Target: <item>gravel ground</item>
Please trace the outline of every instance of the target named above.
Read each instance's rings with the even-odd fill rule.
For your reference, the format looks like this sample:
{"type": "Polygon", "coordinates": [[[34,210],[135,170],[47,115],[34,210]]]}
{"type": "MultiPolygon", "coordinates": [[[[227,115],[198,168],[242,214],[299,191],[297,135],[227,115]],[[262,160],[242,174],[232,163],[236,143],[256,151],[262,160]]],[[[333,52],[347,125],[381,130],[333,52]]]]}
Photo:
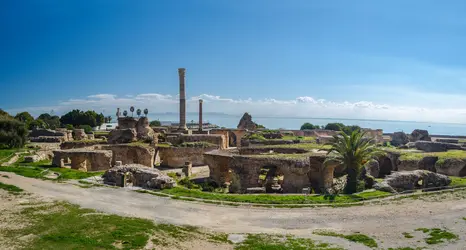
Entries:
{"type": "Polygon", "coordinates": [[[18,186],[27,191],[44,197],[67,201],[81,206],[119,215],[145,218],[165,223],[199,226],[216,231],[231,233],[268,233],[289,234],[316,239],[338,244],[349,249],[369,249],[337,238],[311,235],[313,231],[319,229],[326,229],[342,233],[352,233],[359,232],[375,238],[381,247],[386,248],[393,247],[424,246],[428,249],[466,249],[466,221],[462,219],[466,214],[466,191],[453,194],[443,194],[417,200],[406,199],[385,204],[359,206],[342,208],[296,208],[290,209],[278,208],[274,209],[268,208],[233,207],[181,201],[134,192],[128,189],[103,187],[83,188],[67,183],[57,183],[27,178],[10,173],[3,173],[11,178],[0,178],[1,182],[18,186]],[[443,244],[431,246],[426,245],[422,239],[426,236],[413,230],[420,228],[445,228],[459,235],[459,241],[449,244],[443,244]],[[407,239],[401,234],[404,232],[412,233],[415,238],[407,239]]]}

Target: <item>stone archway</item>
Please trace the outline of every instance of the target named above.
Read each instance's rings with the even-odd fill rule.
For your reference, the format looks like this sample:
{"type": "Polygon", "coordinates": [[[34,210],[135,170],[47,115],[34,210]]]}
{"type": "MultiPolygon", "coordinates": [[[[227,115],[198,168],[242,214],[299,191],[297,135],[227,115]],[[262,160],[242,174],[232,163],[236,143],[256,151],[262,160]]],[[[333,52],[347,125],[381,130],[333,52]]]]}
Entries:
{"type": "Polygon", "coordinates": [[[229,137],[228,143],[228,147],[237,147],[238,143],[237,145],[237,138],[235,134],[236,133],[234,133],[230,131],[228,131],[228,139],[229,137]]]}

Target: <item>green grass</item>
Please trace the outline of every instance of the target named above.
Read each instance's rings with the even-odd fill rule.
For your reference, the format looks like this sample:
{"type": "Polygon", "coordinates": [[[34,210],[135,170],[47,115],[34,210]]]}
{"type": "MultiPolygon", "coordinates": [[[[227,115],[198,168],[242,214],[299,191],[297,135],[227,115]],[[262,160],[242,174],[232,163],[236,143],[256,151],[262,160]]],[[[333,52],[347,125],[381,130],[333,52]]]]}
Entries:
{"type": "Polygon", "coordinates": [[[461,177],[449,176],[452,181],[450,185],[451,186],[466,186],[466,177],[461,177]]]}
{"type": "Polygon", "coordinates": [[[425,248],[419,247],[414,248],[410,247],[400,247],[398,248],[388,248],[388,250],[421,250],[425,248]]]}
{"type": "Polygon", "coordinates": [[[0,164],[4,162],[7,162],[10,158],[14,156],[14,154],[18,152],[22,152],[26,150],[22,148],[19,149],[0,149],[0,164]]]}
{"type": "Polygon", "coordinates": [[[315,231],[314,234],[325,236],[337,237],[346,239],[350,241],[360,243],[372,248],[374,248],[378,247],[378,245],[376,241],[372,238],[366,235],[357,233],[356,234],[352,234],[346,235],[333,232],[329,231],[315,231]]]}
{"type": "Polygon", "coordinates": [[[162,193],[168,194],[180,197],[187,197],[211,200],[248,203],[269,204],[311,204],[334,203],[348,203],[360,201],[363,199],[372,199],[380,197],[385,197],[390,195],[390,193],[379,191],[372,191],[351,195],[311,195],[307,196],[301,195],[284,195],[276,194],[278,195],[268,194],[228,194],[204,192],[200,190],[192,189],[188,189],[180,187],[174,187],[176,188],[161,190],[162,193]]]}
{"type": "Polygon", "coordinates": [[[419,228],[414,231],[420,231],[424,233],[429,235],[429,237],[425,238],[425,242],[430,245],[436,244],[443,243],[446,241],[454,241],[458,240],[458,235],[452,233],[446,230],[437,228],[430,228],[432,229],[424,228],[419,228]]]}
{"type": "MultiPolygon", "coordinates": [[[[309,151],[315,149],[328,149],[332,147],[330,145],[311,143],[301,143],[297,144],[292,144],[274,145],[266,145],[261,147],[270,148],[295,148],[309,150],[309,151]]],[[[322,152],[324,152],[323,150],[322,152]]]]}
{"type": "Polygon", "coordinates": [[[39,236],[33,240],[27,249],[115,249],[114,245],[120,245],[122,249],[139,249],[145,246],[149,236],[147,232],[155,229],[156,225],[148,220],[115,216],[117,215],[96,214],[94,210],[78,208],[80,207],[66,203],[58,203],[51,205],[45,205],[41,207],[37,207],[25,208],[21,213],[22,218],[33,223],[28,223],[28,227],[16,230],[9,230],[6,235],[13,238],[14,237],[31,234],[39,236]],[[50,211],[50,213],[42,213],[41,210],[50,211]]]}
{"type": "Polygon", "coordinates": [[[425,157],[430,156],[435,156],[439,157],[439,161],[441,162],[449,158],[462,159],[466,159],[466,151],[460,150],[450,150],[446,152],[422,153],[424,152],[407,152],[402,150],[396,151],[400,153],[401,153],[400,160],[420,160],[425,157]]]}
{"type": "Polygon", "coordinates": [[[13,194],[15,195],[20,193],[24,191],[24,190],[16,186],[2,183],[1,181],[0,184],[0,189],[2,189],[8,191],[8,193],[13,194]]]}
{"type": "MultiPolygon", "coordinates": [[[[103,174],[103,172],[84,172],[72,169],[65,168],[53,167],[50,165],[50,161],[44,160],[46,161],[42,161],[31,163],[18,162],[10,166],[6,167],[0,166],[0,171],[11,172],[15,173],[19,175],[31,178],[40,178],[45,179],[45,176],[49,170],[50,171],[60,173],[60,175],[57,180],[81,179],[103,174]]],[[[21,158],[19,161],[23,160],[21,158]]]]}
{"type": "Polygon", "coordinates": [[[235,250],[318,250],[343,250],[343,248],[337,247],[332,246],[326,243],[319,243],[314,241],[310,239],[302,238],[297,238],[289,236],[278,236],[261,234],[255,235],[250,234],[242,243],[235,247],[235,250]]]}

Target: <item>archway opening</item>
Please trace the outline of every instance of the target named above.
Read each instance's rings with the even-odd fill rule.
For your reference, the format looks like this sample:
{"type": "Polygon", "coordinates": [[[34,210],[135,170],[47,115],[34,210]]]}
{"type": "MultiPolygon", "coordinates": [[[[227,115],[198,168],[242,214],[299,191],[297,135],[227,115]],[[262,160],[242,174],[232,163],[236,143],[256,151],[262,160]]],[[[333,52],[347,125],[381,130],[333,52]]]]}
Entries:
{"type": "Polygon", "coordinates": [[[228,133],[229,141],[229,145],[227,146],[232,147],[237,147],[237,138],[235,134],[233,132],[229,131],[228,133]]]}

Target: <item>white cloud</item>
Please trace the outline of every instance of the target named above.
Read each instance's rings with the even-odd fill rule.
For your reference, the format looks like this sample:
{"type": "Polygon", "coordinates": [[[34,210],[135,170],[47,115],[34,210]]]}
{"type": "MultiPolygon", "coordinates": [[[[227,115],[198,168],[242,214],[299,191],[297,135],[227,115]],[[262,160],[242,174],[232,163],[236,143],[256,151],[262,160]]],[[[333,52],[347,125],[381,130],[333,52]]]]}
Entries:
{"type": "MultiPolygon", "coordinates": [[[[304,96],[289,100],[281,100],[268,98],[259,100],[226,98],[219,96],[207,94],[193,97],[187,99],[187,112],[197,112],[197,102],[199,98],[205,100],[204,107],[204,112],[219,112],[227,114],[238,115],[248,111],[255,116],[263,116],[309,118],[309,117],[320,118],[369,119],[417,121],[428,121],[462,123],[466,123],[466,108],[436,108],[412,106],[401,106],[381,104],[367,101],[347,102],[333,102],[308,96],[304,96]]],[[[178,96],[167,95],[156,93],[143,93],[132,97],[128,96],[121,97],[111,94],[100,94],[92,95],[82,99],[72,99],[59,103],[55,106],[39,107],[27,107],[8,110],[12,114],[25,110],[36,116],[44,112],[49,112],[53,109],[55,114],[60,115],[74,109],[86,110],[91,109],[108,114],[113,115],[117,108],[128,109],[131,105],[141,109],[148,108],[151,113],[179,112],[178,96]]]]}

